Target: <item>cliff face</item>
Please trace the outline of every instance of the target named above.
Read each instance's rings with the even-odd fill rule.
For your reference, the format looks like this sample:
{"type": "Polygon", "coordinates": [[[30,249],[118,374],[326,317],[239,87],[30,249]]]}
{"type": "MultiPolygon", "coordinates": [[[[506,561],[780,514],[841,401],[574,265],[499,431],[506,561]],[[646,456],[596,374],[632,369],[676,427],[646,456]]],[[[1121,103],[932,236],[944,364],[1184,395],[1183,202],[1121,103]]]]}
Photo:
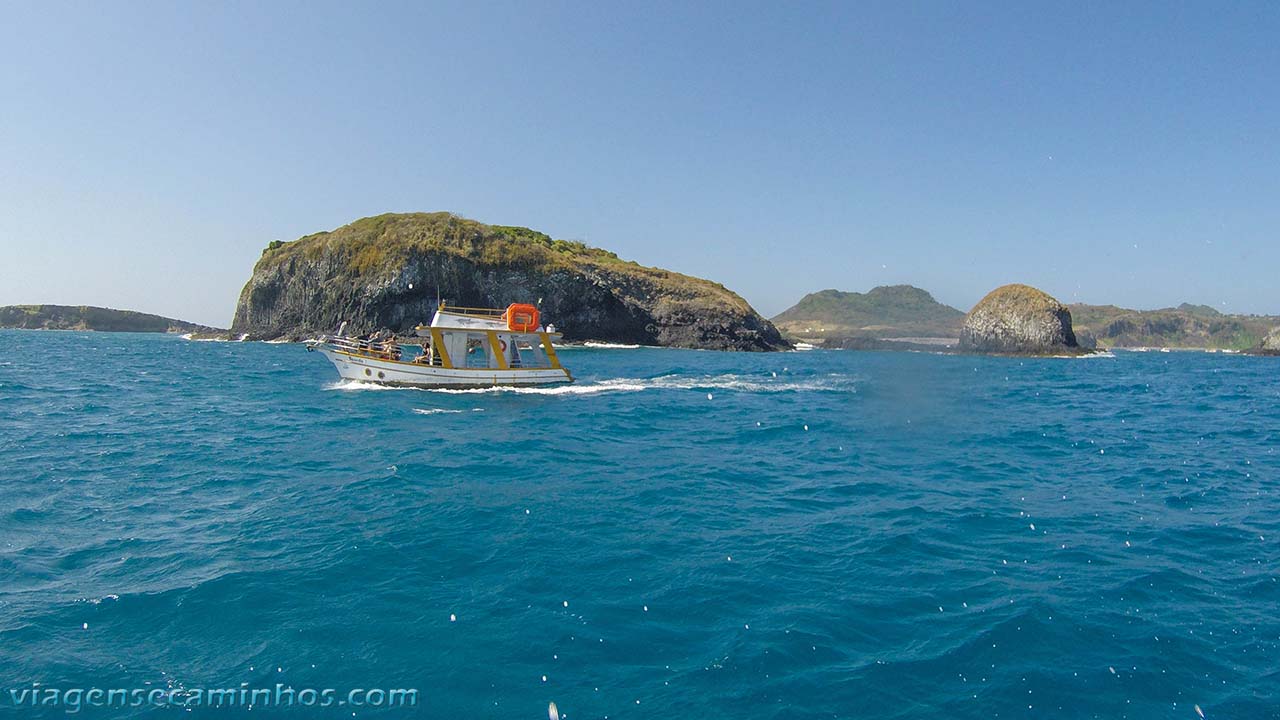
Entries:
{"type": "Polygon", "coordinates": [[[1080,351],[1072,326],[1071,314],[1066,307],[1044,292],[1026,285],[1014,284],[998,288],[987,295],[966,315],[961,332],[959,348],[964,351],[999,354],[1029,354],[1038,355],[1080,351]]]}
{"type": "Polygon", "coordinates": [[[775,328],[740,297],[716,283],[620,260],[613,254],[523,228],[486,225],[446,213],[385,215],[363,219],[333,231],[307,236],[290,243],[272,243],[264,252],[239,298],[232,330],[254,339],[299,339],[333,331],[345,320],[350,332],[363,333],[381,329],[404,333],[432,318],[439,297],[456,306],[503,307],[513,302],[538,302],[544,317],[571,341],[588,340],[724,350],[774,350],[789,347],[775,328]]]}
{"type": "Polygon", "coordinates": [[[1257,346],[1247,349],[1246,353],[1257,355],[1280,356],[1280,327],[1276,327],[1267,334],[1257,346]]]}
{"type": "Polygon", "coordinates": [[[86,330],[112,332],[219,332],[217,329],[160,316],[132,311],[86,306],[37,305],[0,306],[0,327],[9,328],[65,330],[86,330]]]}

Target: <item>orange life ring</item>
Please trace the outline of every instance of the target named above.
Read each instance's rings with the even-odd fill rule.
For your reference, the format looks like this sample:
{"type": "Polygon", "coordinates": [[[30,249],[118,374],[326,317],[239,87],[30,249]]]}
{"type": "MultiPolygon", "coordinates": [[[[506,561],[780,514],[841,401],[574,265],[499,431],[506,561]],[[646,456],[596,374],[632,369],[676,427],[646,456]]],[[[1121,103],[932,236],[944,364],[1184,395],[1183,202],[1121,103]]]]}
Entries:
{"type": "Polygon", "coordinates": [[[508,329],[514,332],[535,332],[539,326],[540,314],[535,306],[528,304],[510,304],[504,315],[508,329]]]}
{"type": "Polygon", "coordinates": [[[504,339],[499,338],[498,341],[502,352],[505,353],[507,350],[507,344],[504,339]]]}

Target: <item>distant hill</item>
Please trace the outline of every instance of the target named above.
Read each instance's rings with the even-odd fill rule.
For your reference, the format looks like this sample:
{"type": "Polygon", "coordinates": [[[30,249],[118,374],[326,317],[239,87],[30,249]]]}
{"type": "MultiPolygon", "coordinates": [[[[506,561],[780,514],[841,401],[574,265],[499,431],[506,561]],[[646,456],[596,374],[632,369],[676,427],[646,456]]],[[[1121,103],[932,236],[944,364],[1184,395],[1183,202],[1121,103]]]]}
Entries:
{"type": "Polygon", "coordinates": [[[1073,304],[1069,306],[1076,333],[1094,337],[1100,347],[1152,347],[1230,349],[1242,350],[1259,346],[1268,333],[1280,326],[1280,316],[1226,315],[1209,306],[1184,303],[1175,308],[1140,311],[1108,305],[1073,304]]]}
{"type": "Polygon", "coordinates": [[[191,332],[225,332],[218,329],[155,315],[131,311],[89,306],[36,305],[16,305],[0,307],[0,328],[6,328],[124,332],[186,333],[191,332]]]}
{"type": "Polygon", "coordinates": [[[794,306],[772,319],[775,325],[784,332],[796,337],[940,337],[957,338],[965,313],[936,301],[928,291],[909,285],[878,286],[865,293],[846,292],[830,289],[808,294],[794,306]]]}

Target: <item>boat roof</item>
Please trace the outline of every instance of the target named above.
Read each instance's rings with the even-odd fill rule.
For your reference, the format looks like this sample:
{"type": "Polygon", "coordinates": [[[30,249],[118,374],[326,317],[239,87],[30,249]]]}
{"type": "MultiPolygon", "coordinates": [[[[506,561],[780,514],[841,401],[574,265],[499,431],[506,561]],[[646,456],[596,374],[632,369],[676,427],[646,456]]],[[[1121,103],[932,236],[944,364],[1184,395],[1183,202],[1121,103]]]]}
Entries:
{"type": "Polygon", "coordinates": [[[431,327],[469,329],[485,331],[490,330],[507,331],[508,329],[503,310],[498,310],[474,308],[461,308],[441,307],[436,312],[431,323],[431,327]]]}
{"type": "MultiPolygon", "coordinates": [[[[441,305],[437,310],[429,327],[445,330],[480,332],[494,331],[510,335],[536,335],[546,330],[541,324],[531,331],[518,332],[510,330],[506,318],[506,309],[454,307],[441,305]]],[[[551,334],[558,337],[558,333],[551,334]]]]}

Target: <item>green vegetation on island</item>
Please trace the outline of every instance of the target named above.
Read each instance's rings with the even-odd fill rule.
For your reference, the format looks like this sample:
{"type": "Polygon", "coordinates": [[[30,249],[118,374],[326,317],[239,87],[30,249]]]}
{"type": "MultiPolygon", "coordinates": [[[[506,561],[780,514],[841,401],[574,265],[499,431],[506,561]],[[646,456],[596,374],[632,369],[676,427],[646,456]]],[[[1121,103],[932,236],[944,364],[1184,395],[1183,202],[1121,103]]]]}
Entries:
{"type": "Polygon", "coordinates": [[[936,301],[928,291],[910,285],[878,286],[865,293],[846,292],[830,289],[808,294],[792,307],[772,319],[782,332],[798,338],[823,339],[859,337],[868,338],[921,337],[956,338],[965,314],[961,311],[936,301]]]}
{"type": "Polygon", "coordinates": [[[1110,305],[1073,304],[1069,306],[1078,333],[1095,337],[1099,347],[1110,348],[1143,347],[1243,350],[1258,347],[1271,331],[1280,325],[1280,317],[1270,316],[1224,314],[1209,306],[1184,304],[1177,307],[1153,310],[1133,310],[1110,305]]]}

